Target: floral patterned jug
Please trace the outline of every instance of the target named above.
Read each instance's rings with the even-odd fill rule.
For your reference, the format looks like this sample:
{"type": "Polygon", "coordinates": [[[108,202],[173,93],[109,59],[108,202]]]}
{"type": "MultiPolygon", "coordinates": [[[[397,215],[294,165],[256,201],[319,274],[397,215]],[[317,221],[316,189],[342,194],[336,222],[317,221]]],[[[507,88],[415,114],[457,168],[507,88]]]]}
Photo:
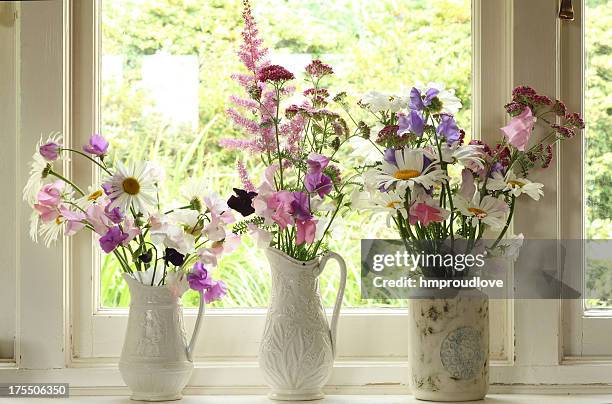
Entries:
{"type": "Polygon", "coordinates": [[[193,369],[192,355],[194,346],[198,336],[205,307],[201,293],[199,310],[191,342],[187,344],[183,323],[182,306],[180,302],[182,292],[176,292],[168,286],[148,286],[124,273],[124,278],[128,284],[131,296],[128,324],[123,348],[119,364],[121,375],[133,394],[131,399],[146,401],[176,400],[182,398],[181,393],[188,381],[193,369]]]}
{"type": "Polygon", "coordinates": [[[272,290],[265,328],[260,348],[259,362],[266,381],[273,388],[269,398],[280,400],[310,400],[323,398],[322,389],[330,377],[336,351],[336,330],[346,282],[346,268],[344,260],[336,253],[328,253],[321,258],[303,262],[294,259],[274,248],[267,248],[266,253],[271,268],[272,280],[272,290]],[[339,262],[341,277],[330,328],[328,324],[319,291],[319,277],[328,260],[333,258],[339,262]]]}

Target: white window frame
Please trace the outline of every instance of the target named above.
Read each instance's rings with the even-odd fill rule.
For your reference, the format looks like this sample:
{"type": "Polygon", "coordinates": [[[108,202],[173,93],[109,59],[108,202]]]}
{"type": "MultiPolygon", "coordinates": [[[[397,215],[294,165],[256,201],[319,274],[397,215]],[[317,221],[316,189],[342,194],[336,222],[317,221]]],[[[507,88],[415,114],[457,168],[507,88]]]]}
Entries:
{"type": "MultiPolygon", "coordinates": [[[[0,25],[0,71],[2,75],[0,79],[0,113],[0,136],[2,147],[0,147],[0,172],[5,173],[2,182],[3,189],[14,191],[18,195],[18,188],[16,172],[17,140],[13,134],[17,132],[17,103],[9,101],[17,98],[17,72],[16,68],[17,52],[17,28],[16,9],[13,3],[0,3],[0,15],[4,23],[0,25]]],[[[13,230],[17,229],[17,211],[18,203],[13,192],[2,192],[0,196],[0,204],[3,213],[0,217],[0,228],[9,230],[0,233],[0,262],[4,264],[0,274],[0,325],[0,366],[11,366],[16,355],[15,349],[16,313],[16,260],[17,254],[15,234],[13,230]]]]}
{"type": "MultiPolygon", "coordinates": [[[[587,360],[612,361],[612,342],[609,337],[612,333],[612,310],[600,309],[587,309],[585,300],[567,300],[563,306],[564,360],[574,362],[583,362],[587,360]]],[[[565,143],[561,148],[562,167],[561,184],[562,193],[569,196],[562,199],[563,220],[561,224],[562,237],[568,239],[586,239],[585,230],[584,157],[587,137],[583,136],[579,140],[565,143]]],[[[568,106],[571,110],[584,112],[585,70],[585,35],[584,0],[579,0],[574,6],[575,20],[565,28],[562,34],[561,63],[561,89],[564,99],[572,100],[568,106]]],[[[584,286],[586,267],[584,251],[575,258],[575,266],[578,270],[574,272],[573,284],[584,286]]]]}
{"type": "MultiPolygon", "coordinates": [[[[125,314],[113,312],[97,313],[94,304],[92,242],[70,239],[63,240],[63,248],[49,249],[31,243],[26,232],[29,213],[25,206],[19,205],[16,229],[17,293],[16,368],[0,368],[0,381],[64,381],[70,383],[73,394],[126,393],[113,357],[122,340],[120,327],[97,329],[93,318],[107,318],[111,327],[124,320],[125,314]]],[[[54,0],[45,2],[19,2],[19,134],[16,157],[17,184],[25,184],[25,165],[41,132],[62,129],[69,143],[78,144],[76,134],[95,127],[93,106],[74,102],[90,89],[80,65],[98,66],[92,52],[95,34],[75,36],[81,29],[76,25],[85,2],[68,0],[54,0]],[[79,51],[72,54],[73,44],[79,51]]],[[[474,0],[473,27],[474,55],[483,55],[474,62],[474,110],[481,110],[473,121],[474,133],[483,133],[483,141],[497,139],[506,118],[501,108],[514,84],[528,84],[552,96],[560,93],[559,55],[561,26],[556,18],[558,0],[474,0]]],[[[612,385],[612,363],[607,359],[577,363],[565,360],[562,304],[558,301],[528,301],[502,302],[492,313],[492,332],[501,332],[503,343],[497,347],[490,373],[494,391],[528,391],[532,385],[540,391],[547,385],[552,390],[588,391],[591,384],[612,385]]],[[[406,313],[394,311],[383,313],[357,311],[353,313],[346,311],[339,324],[341,353],[327,388],[329,392],[408,393],[405,332],[406,313]],[[365,347],[343,331],[350,329],[373,345],[365,347]],[[390,355],[381,354],[381,347],[394,350],[390,355]],[[374,320],[394,323],[372,325],[374,320]],[[362,355],[369,348],[373,355],[362,355]]],[[[252,354],[242,352],[218,356],[201,346],[198,350],[198,362],[187,393],[244,393],[265,391],[263,380],[252,354]]],[[[526,202],[517,213],[514,228],[533,238],[550,238],[559,236],[562,207],[559,194],[561,156],[556,166],[534,178],[547,186],[547,198],[536,207],[526,202]],[[538,208],[538,216],[530,215],[538,208]]],[[[244,313],[209,315],[204,330],[217,330],[227,326],[244,337],[241,327],[244,313]]],[[[75,160],[63,169],[80,178],[95,179],[75,160]]],[[[230,345],[236,342],[213,341],[215,331],[202,334],[209,344],[230,345]]],[[[260,334],[254,331],[251,339],[239,338],[240,345],[256,345],[260,334]]],[[[256,314],[251,329],[262,326],[256,314]]],[[[187,312],[187,329],[193,321],[187,312]]]]}

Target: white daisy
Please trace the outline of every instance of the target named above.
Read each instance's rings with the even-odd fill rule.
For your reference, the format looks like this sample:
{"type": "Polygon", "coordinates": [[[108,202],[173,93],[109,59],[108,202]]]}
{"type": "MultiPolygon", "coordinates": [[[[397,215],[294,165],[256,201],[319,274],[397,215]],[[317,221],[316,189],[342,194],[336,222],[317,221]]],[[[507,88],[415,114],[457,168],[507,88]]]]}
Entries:
{"type": "Polygon", "coordinates": [[[406,186],[413,188],[415,184],[419,184],[428,189],[439,184],[442,180],[447,179],[446,173],[435,164],[430,164],[424,168],[424,154],[422,150],[418,150],[407,148],[399,150],[395,150],[395,156],[396,164],[392,164],[386,161],[382,162],[382,166],[372,169],[366,174],[376,180],[379,186],[387,190],[394,186],[405,189],[406,186]]]}
{"type": "Polygon", "coordinates": [[[142,213],[146,213],[148,208],[156,204],[156,194],[157,190],[155,184],[157,178],[153,175],[152,170],[148,163],[131,164],[128,168],[118,162],[115,174],[110,177],[105,183],[110,186],[110,192],[109,197],[112,201],[108,209],[119,207],[123,213],[129,212],[130,206],[142,213]]]}
{"type": "Polygon", "coordinates": [[[78,198],[74,201],[81,209],[86,210],[92,205],[101,202],[105,200],[105,195],[103,189],[100,187],[92,186],[88,186],[87,192],[85,192],[85,195],[78,198]]]}
{"type": "Polygon", "coordinates": [[[379,112],[386,111],[397,112],[408,105],[409,98],[396,95],[386,94],[372,90],[364,94],[360,102],[373,112],[379,112]]]}
{"type": "Polygon", "coordinates": [[[36,196],[45,181],[43,180],[46,176],[45,172],[48,166],[51,167],[52,163],[46,160],[40,153],[40,148],[43,144],[52,143],[62,144],[62,134],[58,132],[51,132],[44,142],[42,136],[36,146],[36,147],[30,163],[29,178],[23,190],[23,200],[32,205],[36,202],[36,196]]]}
{"type": "Polygon", "coordinates": [[[376,210],[387,212],[392,215],[394,215],[398,212],[401,213],[404,218],[408,217],[407,211],[405,205],[405,192],[398,192],[394,190],[390,190],[387,192],[376,192],[372,198],[371,202],[376,210]]]}
{"type": "MultiPolygon", "coordinates": [[[[445,141],[441,146],[442,161],[451,164],[459,163],[465,167],[477,167],[480,169],[484,169],[483,153],[483,149],[481,145],[460,145],[458,141],[449,146],[445,141]]],[[[440,161],[440,154],[437,148],[432,147],[428,147],[425,151],[426,156],[434,161],[440,161]]]]}
{"type": "Polygon", "coordinates": [[[42,236],[45,246],[48,247],[59,238],[59,236],[63,228],[63,221],[61,216],[59,216],[54,220],[47,222],[41,222],[39,229],[39,235],[42,236]]]}
{"type": "Polygon", "coordinates": [[[538,201],[543,194],[542,187],[543,189],[543,184],[539,183],[534,183],[525,178],[518,178],[513,171],[509,171],[505,178],[500,172],[494,172],[491,178],[487,182],[487,190],[508,192],[515,197],[517,197],[524,193],[531,197],[534,200],[538,201]]]}
{"type": "Polygon", "coordinates": [[[508,205],[502,200],[488,195],[480,200],[480,195],[477,191],[471,201],[469,201],[457,194],[454,198],[454,207],[460,211],[462,215],[466,216],[470,220],[476,219],[490,226],[495,229],[503,227],[505,223],[505,219],[508,209],[508,205]]]}

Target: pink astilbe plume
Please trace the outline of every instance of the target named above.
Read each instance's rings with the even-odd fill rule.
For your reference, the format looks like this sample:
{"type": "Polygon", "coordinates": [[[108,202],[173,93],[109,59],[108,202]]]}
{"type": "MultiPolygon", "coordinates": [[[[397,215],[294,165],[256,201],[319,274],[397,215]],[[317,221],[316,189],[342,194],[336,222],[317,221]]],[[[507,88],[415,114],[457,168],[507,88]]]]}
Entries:
{"type": "Polygon", "coordinates": [[[244,0],[243,3],[244,8],[243,12],[244,26],[242,33],[243,43],[240,47],[238,54],[241,60],[249,71],[255,74],[263,67],[269,64],[269,62],[266,58],[268,53],[268,49],[262,46],[263,42],[259,37],[259,33],[256,22],[252,14],[250,4],[248,0],[244,0]]]}
{"type": "Polygon", "coordinates": [[[250,192],[256,192],[256,189],[254,185],[251,181],[248,174],[247,170],[242,161],[243,160],[238,160],[237,163],[237,170],[244,189],[245,191],[250,192]]]}

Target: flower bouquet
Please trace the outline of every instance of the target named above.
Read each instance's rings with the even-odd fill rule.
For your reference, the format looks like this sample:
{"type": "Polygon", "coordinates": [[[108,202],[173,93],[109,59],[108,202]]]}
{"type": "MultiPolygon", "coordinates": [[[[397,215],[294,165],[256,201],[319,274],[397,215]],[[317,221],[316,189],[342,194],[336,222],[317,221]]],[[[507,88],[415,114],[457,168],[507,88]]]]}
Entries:
{"type": "Polygon", "coordinates": [[[228,109],[228,117],[248,134],[249,139],[223,139],[221,145],[232,150],[247,150],[266,166],[263,179],[258,187],[254,187],[242,161],[238,160],[238,169],[242,184],[228,200],[228,206],[246,218],[233,227],[237,234],[252,233],[260,247],[265,247],[272,274],[272,295],[260,351],[260,365],[272,389],[271,398],[293,400],[322,398],[321,389],[329,377],[333,365],[336,327],[346,279],[346,268],[341,256],[328,251],[326,241],[333,223],[349,209],[350,199],[346,196],[353,179],[342,172],[336,154],[351,136],[345,120],[329,109],[330,95],[324,83],[333,73],[333,68],[316,59],[306,66],[304,76],[307,86],[300,99],[295,95],[294,74],[279,65],[271,64],[263,47],[248,1],[244,1],[244,27],[239,55],[248,73],[233,76],[245,90],[247,96],[230,98],[237,107],[228,109]],[[330,257],[339,261],[342,276],[330,330],[323,310],[318,288],[318,277],[330,257]],[[289,350],[296,353],[289,361],[284,353],[289,350]]]}
{"type": "MultiPolygon", "coordinates": [[[[516,198],[525,197],[538,201],[543,194],[543,185],[528,180],[531,169],[550,166],[555,141],[573,137],[585,125],[579,114],[568,112],[563,102],[538,94],[530,87],[517,87],[512,94],[512,101],[504,107],[511,117],[509,124],[501,129],[502,135],[499,143],[492,145],[476,140],[465,143],[465,132],[459,128],[454,117],[461,105],[454,92],[435,82],[424,86],[412,87],[408,96],[392,96],[370,91],[358,104],[375,116],[380,127],[376,139],[367,139],[375,148],[376,157],[362,167],[365,193],[358,198],[362,206],[388,213],[388,223],[395,227],[407,250],[419,253],[464,254],[477,250],[493,255],[516,249],[523,237],[507,234],[515,209],[516,198]],[[532,134],[536,122],[542,123],[550,132],[539,141],[533,141],[532,134]],[[493,238],[491,242],[484,241],[484,236],[493,238]]],[[[488,370],[488,299],[460,292],[455,299],[412,299],[411,346],[411,383],[416,398],[447,401],[479,399],[486,395],[488,370]]],[[[419,267],[423,277],[451,279],[466,277],[471,270],[438,263],[419,267]]]]}
{"type": "Polygon", "coordinates": [[[93,134],[81,150],[63,147],[60,134],[52,134],[47,140],[39,142],[32,159],[29,179],[23,191],[23,198],[32,208],[30,234],[35,242],[40,236],[48,247],[61,235],[72,236],[86,229],[93,233],[104,253],[114,255],[122,270],[131,292],[130,316],[120,366],[124,379],[137,399],[169,399],[178,397],[192,370],[192,354],[205,304],[222,298],[228,289],[223,281],[213,279],[210,270],[214,268],[221,256],[234,250],[240,242],[240,237],[227,230],[228,225],[234,222],[233,214],[224,201],[214,194],[207,194],[202,186],[195,186],[184,193],[185,205],[163,211],[159,203],[158,187],[163,175],[160,169],[151,163],[139,162],[108,164],[106,158],[109,144],[101,135],[93,134]],[[104,177],[101,183],[84,189],[60,173],[56,166],[70,154],[86,159],[98,168],[104,177]],[[195,331],[189,346],[184,345],[185,338],[182,322],[180,298],[189,287],[200,293],[200,309],[195,331]]]}

